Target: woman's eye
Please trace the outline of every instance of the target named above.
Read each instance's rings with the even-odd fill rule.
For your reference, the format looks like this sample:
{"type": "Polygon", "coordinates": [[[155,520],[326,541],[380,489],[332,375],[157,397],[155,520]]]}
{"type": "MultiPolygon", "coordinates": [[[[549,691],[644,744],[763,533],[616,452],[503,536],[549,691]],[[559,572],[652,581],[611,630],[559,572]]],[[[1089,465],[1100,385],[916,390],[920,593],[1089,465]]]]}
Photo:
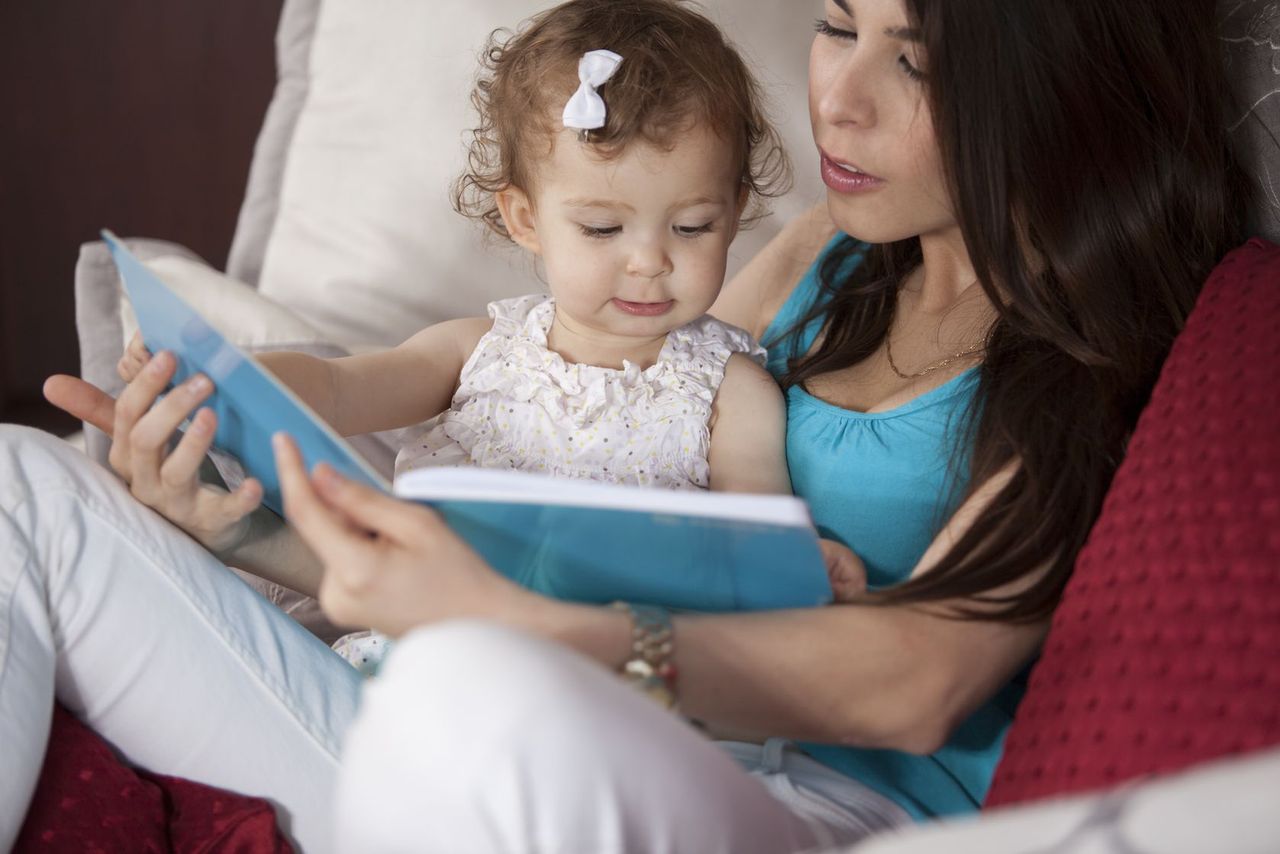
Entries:
{"type": "Polygon", "coordinates": [[[697,226],[675,226],[676,233],[685,237],[695,237],[712,231],[712,224],[710,222],[697,226]]]}
{"type": "Polygon", "coordinates": [[[815,31],[822,35],[839,39],[856,40],[857,33],[853,31],[839,28],[835,26],[825,19],[820,18],[815,21],[815,31]]]}
{"type": "Polygon", "coordinates": [[[622,231],[621,226],[598,227],[586,225],[579,225],[580,230],[586,237],[602,239],[612,236],[622,231]]]}
{"type": "Polygon", "coordinates": [[[903,71],[914,81],[920,81],[924,79],[925,74],[911,64],[910,60],[904,55],[899,58],[899,64],[903,71]]]}

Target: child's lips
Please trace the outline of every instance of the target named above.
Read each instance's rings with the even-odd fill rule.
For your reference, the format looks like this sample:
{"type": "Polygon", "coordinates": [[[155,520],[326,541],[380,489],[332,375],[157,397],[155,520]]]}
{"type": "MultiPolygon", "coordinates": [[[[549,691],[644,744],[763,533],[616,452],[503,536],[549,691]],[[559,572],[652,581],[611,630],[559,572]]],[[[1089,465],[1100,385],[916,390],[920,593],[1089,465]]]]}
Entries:
{"type": "Polygon", "coordinates": [[[661,302],[634,302],[613,298],[613,304],[623,312],[634,315],[650,317],[663,315],[673,307],[674,299],[661,302]]]}

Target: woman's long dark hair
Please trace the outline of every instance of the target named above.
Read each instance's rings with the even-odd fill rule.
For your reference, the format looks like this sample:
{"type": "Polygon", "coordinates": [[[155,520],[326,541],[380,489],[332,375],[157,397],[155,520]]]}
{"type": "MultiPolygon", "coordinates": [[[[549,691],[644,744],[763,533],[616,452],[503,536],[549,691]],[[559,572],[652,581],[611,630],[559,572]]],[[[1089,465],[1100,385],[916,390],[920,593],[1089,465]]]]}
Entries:
{"type": "MultiPolygon", "coordinates": [[[[969,492],[1016,463],[1014,476],[931,572],[870,597],[885,604],[967,599],[960,616],[1011,621],[1040,620],[1052,611],[1099,511],[1132,429],[1206,276],[1223,254],[1242,239],[1243,206],[1250,193],[1229,145],[1224,119],[1230,102],[1210,0],[906,0],[927,48],[927,93],[957,218],[980,285],[997,309],[964,437],[970,444],[969,492]]],[[[877,351],[892,323],[899,283],[922,260],[917,239],[873,247],[852,277],[839,275],[842,260],[860,248],[850,239],[827,259],[820,276],[832,300],[806,317],[827,316],[826,334],[817,351],[792,363],[786,385],[858,363],[877,351]]]]}

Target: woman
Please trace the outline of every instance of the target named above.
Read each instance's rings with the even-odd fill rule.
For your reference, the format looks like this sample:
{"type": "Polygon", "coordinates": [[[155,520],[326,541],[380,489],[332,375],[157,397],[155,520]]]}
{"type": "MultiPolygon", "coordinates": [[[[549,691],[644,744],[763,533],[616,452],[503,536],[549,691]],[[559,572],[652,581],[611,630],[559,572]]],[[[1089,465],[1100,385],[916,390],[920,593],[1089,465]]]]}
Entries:
{"type": "MultiPolygon", "coordinates": [[[[827,210],[793,223],[725,292],[718,313],[768,339],[787,391],[791,474],[825,532],[860,552],[879,591],[863,603],[805,611],[674,619],[674,660],[663,660],[663,615],[544,601],[502,580],[425,511],[372,496],[322,470],[308,480],[287,440],[277,446],[290,516],[323,565],[286,557],[302,549],[286,532],[254,537],[231,558],[319,596],[335,620],[406,633],[348,737],[338,799],[340,843],[350,848],[614,850],[789,851],[845,842],[911,817],[974,810],[984,795],[1017,694],[1016,677],[1033,655],[1159,366],[1210,267],[1239,237],[1240,184],[1219,115],[1226,99],[1207,2],[1077,0],[828,0],[812,50],[810,105],[828,196],[827,210]],[[612,676],[640,643],[689,717],[748,739],[716,745],[612,676]]],[[[243,591],[200,548],[118,499],[116,485],[49,442],[15,430],[4,443],[5,538],[21,564],[12,588],[7,648],[0,701],[6,744],[38,740],[50,687],[137,763],[274,798],[307,849],[323,850],[336,738],[352,715],[356,684],[322,648],[243,591]]],[[[152,404],[173,366],[159,356],[115,404],[65,379],[49,389],[68,409],[114,427],[113,463],[139,497],[190,530],[203,542],[226,549],[243,534],[241,497],[209,494],[195,486],[196,453],[163,454],[164,441],[206,390],[152,404]]],[[[40,760],[34,747],[4,793],[6,831],[40,760]]]]}

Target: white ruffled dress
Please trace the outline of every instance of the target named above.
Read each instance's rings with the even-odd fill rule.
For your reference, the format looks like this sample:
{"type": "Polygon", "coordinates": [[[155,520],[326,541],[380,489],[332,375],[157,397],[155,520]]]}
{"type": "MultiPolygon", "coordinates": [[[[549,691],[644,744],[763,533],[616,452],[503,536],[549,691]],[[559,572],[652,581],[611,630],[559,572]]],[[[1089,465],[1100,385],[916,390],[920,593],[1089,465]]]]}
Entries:
{"type": "MultiPolygon", "coordinates": [[[[546,346],[556,306],[550,296],[534,295],[491,303],[487,309],[494,322],[465,364],[450,409],[426,424],[422,435],[399,450],[395,475],[424,466],[472,466],[511,469],[603,482],[677,489],[706,489],[709,484],[709,415],[730,354],[742,351],[763,365],[765,353],[746,332],[706,315],[669,333],[656,363],[645,370],[626,362],[621,370],[569,363],[546,346]]],[[[378,632],[362,632],[342,637],[333,648],[366,676],[375,674],[391,643],[378,632]]]]}
{"type": "Polygon", "coordinates": [[[569,363],[546,346],[556,306],[551,296],[533,295],[491,303],[487,309],[494,322],[464,366],[450,409],[428,423],[422,435],[399,450],[395,474],[426,466],[473,466],[519,470],[593,481],[677,489],[704,489],[709,486],[709,421],[713,403],[731,353],[742,352],[763,364],[765,352],[746,332],[706,315],[669,333],[655,365],[643,370],[628,361],[621,370],[569,363]]]}

